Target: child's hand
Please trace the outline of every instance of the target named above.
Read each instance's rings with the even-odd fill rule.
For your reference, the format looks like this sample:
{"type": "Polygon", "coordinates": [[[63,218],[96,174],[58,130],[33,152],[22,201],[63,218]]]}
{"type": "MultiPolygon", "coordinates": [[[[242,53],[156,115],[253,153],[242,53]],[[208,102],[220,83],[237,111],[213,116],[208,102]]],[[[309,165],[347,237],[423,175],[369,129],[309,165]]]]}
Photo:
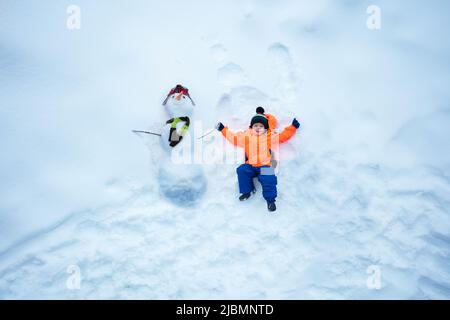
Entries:
{"type": "Polygon", "coordinates": [[[296,118],[294,118],[292,122],[292,124],[297,130],[300,126],[300,124],[296,118]]]}
{"type": "Polygon", "coordinates": [[[222,131],[225,127],[220,121],[216,126],[215,128],[219,131],[222,131]]]}

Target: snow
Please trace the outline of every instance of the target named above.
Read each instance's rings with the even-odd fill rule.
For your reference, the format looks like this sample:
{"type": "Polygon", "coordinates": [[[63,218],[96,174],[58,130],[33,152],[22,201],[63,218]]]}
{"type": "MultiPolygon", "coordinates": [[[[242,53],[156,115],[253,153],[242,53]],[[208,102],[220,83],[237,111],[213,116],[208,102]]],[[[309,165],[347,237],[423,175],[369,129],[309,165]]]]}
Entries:
{"type": "Polygon", "coordinates": [[[0,168],[0,299],[95,299],[159,299],[236,298],[259,299],[450,299],[450,222],[449,84],[448,1],[437,1],[432,7],[423,2],[395,1],[259,1],[135,2],[79,0],[69,3],[6,0],[0,6],[0,168]],[[185,85],[196,103],[195,118],[207,133],[219,120],[234,130],[244,130],[259,104],[278,118],[281,129],[297,117],[302,125],[301,131],[279,150],[277,213],[269,214],[257,183],[257,194],[247,202],[239,203],[235,169],[244,156],[215,132],[202,140],[203,162],[175,175],[195,184],[173,184],[174,164],[162,160],[164,152],[157,138],[130,133],[132,129],[155,130],[164,126],[165,110],[161,104],[170,88],[179,83],[185,85]],[[377,4],[382,10],[382,30],[371,31],[366,28],[367,6],[377,4]],[[78,4],[82,15],[81,30],[66,30],[67,5],[78,4]],[[381,286],[378,290],[367,286],[371,265],[381,269],[381,286]],[[80,271],[80,287],[74,289],[67,285],[76,270],[80,271]]]}

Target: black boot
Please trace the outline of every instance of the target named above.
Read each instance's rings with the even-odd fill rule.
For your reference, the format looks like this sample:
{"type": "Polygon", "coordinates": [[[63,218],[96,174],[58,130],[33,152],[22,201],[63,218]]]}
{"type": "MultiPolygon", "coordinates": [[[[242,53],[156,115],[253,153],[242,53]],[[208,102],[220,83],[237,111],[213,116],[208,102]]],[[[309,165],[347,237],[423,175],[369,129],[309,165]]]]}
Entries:
{"type": "Polygon", "coordinates": [[[240,201],[244,201],[250,198],[251,197],[251,193],[246,193],[242,194],[239,198],[240,201]]]}
{"type": "Polygon", "coordinates": [[[271,213],[272,212],[276,211],[276,208],[275,201],[270,201],[270,202],[268,201],[267,203],[268,209],[271,213]]]}

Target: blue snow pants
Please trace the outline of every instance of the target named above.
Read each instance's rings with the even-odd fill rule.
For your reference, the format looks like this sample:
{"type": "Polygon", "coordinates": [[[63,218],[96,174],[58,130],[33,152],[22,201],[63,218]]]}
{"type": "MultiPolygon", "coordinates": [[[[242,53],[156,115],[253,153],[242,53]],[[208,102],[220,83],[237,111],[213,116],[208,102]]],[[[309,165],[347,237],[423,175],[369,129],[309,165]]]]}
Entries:
{"type": "Polygon", "coordinates": [[[269,166],[255,167],[249,164],[242,164],[237,168],[237,172],[239,185],[239,190],[242,194],[251,192],[255,190],[253,179],[254,177],[258,177],[258,179],[262,186],[264,199],[268,201],[274,201],[277,196],[277,178],[274,172],[273,167],[269,166]]]}

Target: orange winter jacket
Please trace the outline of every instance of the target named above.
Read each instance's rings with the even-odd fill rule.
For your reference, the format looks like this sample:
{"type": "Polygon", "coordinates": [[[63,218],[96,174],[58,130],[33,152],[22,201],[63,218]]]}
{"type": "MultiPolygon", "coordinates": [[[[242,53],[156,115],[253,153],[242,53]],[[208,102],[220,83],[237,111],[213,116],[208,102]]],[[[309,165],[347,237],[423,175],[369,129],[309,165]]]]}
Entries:
{"type": "Polygon", "coordinates": [[[292,124],[284,129],[280,134],[276,133],[269,129],[266,133],[260,136],[253,135],[251,129],[242,132],[234,133],[226,127],[221,131],[225,138],[236,146],[243,147],[246,155],[246,163],[256,167],[267,166],[271,166],[271,161],[272,153],[277,151],[280,143],[283,143],[290,139],[295,133],[297,129],[292,124]]]}

